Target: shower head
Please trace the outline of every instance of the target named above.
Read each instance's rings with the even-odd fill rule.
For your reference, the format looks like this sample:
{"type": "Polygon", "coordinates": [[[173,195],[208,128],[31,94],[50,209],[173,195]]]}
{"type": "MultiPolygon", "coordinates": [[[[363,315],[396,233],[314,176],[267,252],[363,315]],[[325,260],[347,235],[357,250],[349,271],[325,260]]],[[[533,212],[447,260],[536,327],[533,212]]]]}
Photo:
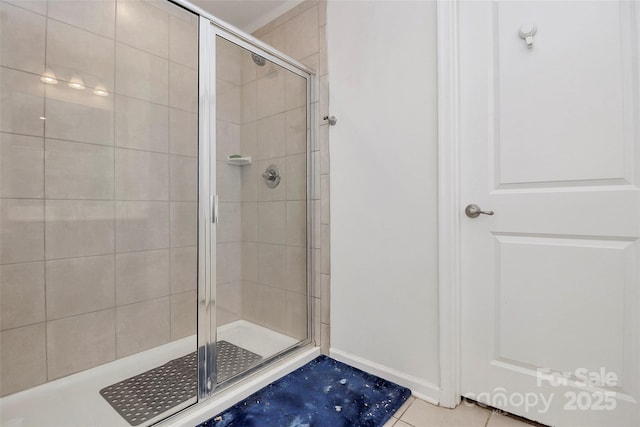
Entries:
{"type": "Polygon", "coordinates": [[[259,55],[255,53],[251,53],[251,56],[254,63],[259,66],[263,66],[267,63],[266,62],[265,58],[264,58],[259,55]]]}

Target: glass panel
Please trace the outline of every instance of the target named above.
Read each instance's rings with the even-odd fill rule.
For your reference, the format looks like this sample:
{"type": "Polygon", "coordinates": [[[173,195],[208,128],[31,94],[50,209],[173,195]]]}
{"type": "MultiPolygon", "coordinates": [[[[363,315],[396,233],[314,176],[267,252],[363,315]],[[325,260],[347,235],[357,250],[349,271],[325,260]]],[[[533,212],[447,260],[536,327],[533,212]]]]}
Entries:
{"type": "Polygon", "coordinates": [[[222,382],[306,339],[308,333],[307,294],[307,83],[305,79],[218,36],[216,45],[217,91],[217,188],[220,212],[217,228],[217,294],[218,383],[222,382]]]}
{"type": "Polygon", "coordinates": [[[1,3],[0,114],[0,301],[0,384],[2,425],[71,425],[81,420],[88,425],[146,425],[196,401],[196,377],[195,355],[177,363],[180,379],[155,374],[122,390],[108,387],[196,351],[196,333],[198,138],[198,17],[166,1],[102,0],[87,2],[57,0],[1,3]],[[179,390],[178,396],[163,399],[162,389],[179,390]],[[166,405],[143,406],[163,400],[166,405]],[[126,422],[124,415],[136,408],[126,422]]]}

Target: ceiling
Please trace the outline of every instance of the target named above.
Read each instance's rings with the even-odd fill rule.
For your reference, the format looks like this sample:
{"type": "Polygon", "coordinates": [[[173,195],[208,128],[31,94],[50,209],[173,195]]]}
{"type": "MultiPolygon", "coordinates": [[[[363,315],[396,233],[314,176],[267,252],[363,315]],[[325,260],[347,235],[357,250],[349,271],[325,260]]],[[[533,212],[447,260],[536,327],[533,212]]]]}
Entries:
{"type": "Polygon", "coordinates": [[[299,4],[302,0],[191,0],[192,3],[198,6],[222,20],[246,32],[251,33],[258,29],[287,11],[299,4]]]}

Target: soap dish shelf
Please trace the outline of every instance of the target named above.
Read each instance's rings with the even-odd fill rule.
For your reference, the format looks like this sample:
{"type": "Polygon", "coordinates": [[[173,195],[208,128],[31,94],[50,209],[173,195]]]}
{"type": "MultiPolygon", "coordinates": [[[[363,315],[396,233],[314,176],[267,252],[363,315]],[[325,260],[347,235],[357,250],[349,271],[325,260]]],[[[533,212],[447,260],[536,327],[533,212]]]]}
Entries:
{"type": "Polygon", "coordinates": [[[251,156],[241,157],[233,157],[233,158],[229,156],[227,159],[226,163],[232,165],[241,166],[248,165],[252,164],[252,161],[251,156]]]}

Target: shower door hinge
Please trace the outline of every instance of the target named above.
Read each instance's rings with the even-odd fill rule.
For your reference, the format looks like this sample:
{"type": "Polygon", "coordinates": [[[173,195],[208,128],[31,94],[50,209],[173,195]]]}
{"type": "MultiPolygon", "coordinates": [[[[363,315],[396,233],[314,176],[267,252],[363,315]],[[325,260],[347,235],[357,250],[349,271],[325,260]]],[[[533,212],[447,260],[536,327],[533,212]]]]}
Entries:
{"type": "Polygon", "coordinates": [[[219,222],[218,214],[219,210],[218,205],[218,196],[216,195],[210,195],[211,217],[211,222],[215,224],[219,222]]]}

